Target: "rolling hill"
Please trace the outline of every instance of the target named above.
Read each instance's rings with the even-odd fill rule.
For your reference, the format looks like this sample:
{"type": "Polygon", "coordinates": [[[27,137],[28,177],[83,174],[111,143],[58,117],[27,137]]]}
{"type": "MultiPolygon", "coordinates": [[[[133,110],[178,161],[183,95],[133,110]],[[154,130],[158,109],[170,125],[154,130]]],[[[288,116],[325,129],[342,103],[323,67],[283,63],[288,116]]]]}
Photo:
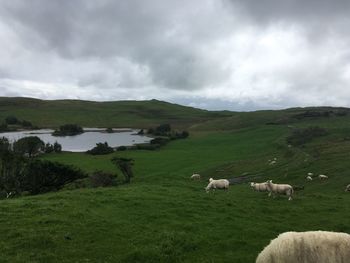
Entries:
{"type": "Polygon", "coordinates": [[[35,196],[25,196],[0,200],[0,222],[2,262],[240,262],[249,263],[254,261],[259,251],[281,232],[290,231],[324,230],[350,233],[348,220],[350,213],[350,193],[343,191],[349,182],[350,123],[349,109],[328,107],[296,108],[278,111],[236,112],[209,112],[157,101],[104,103],[73,101],[37,101],[30,99],[13,99],[21,104],[8,105],[8,99],[2,99],[1,116],[15,115],[41,125],[57,125],[68,120],[91,126],[105,126],[104,114],[116,125],[127,125],[126,117],[119,119],[113,114],[128,114],[126,109],[135,110],[127,116],[135,121],[135,126],[163,122],[176,123],[190,128],[190,138],[174,141],[155,151],[140,150],[119,152],[101,156],[92,156],[82,153],[45,154],[41,158],[76,166],[89,173],[100,170],[113,173],[117,172],[110,159],[115,156],[135,159],[134,176],[131,184],[105,188],[79,188],[79,183],[69,185],[61,191],[35,196]],[[282,196],[271,198],[267,194],[251,191],[248,181],[262,182],[270,178],[278,183],[289,183],[297,188],[292,202],[282,196]],[[286,140],[294,131],[316,126],[327,131],[323,136],[316,136],[299,145],[292,145],[286,140]],[[228,192],[217,191],[208,194],[203,191],[209,177],[233,179],[244,176],[245,180],[231,185],[228,192]],[[202,174],[203,180],[198,182],[188,179],[194,172],[202,174]],[[326,174],[330,179],[323,181],[317,180],[317,174],[326,174]],[[308,172],[314,173],[314,181],[308,182],[305,178],[308,172]],[[269,165],[269,159],[277,158],[276,165],[269,165]],[[96,111],[96,118],[84,115],[96,111]],[[163,114],[158,114],[158,109],[163,109],[163,114]],[[50,122],[51,117],[59,119],[50,122]],[[78,113],[72,118],[72,112],[78,113]]]}
{"type": "Polygon", "coordinates": [[[233,113],[217,112],[212,112],[160,101],[156,100],[144,101],[128,101],[100,102],[73,100],[43,100],[28,98],[18,98],[0,97],[0,119],[4,119],[9,115],[13,115],[20,119],[28,120],[40,127],[56,127],[63,124],[70,123],[75,123],[87,127],[121,127],[140,128],[154,126],[160,123],[168,122],[176,126],[187,127],[193,123],[197,123],[223,116],[231,115],[233,113]]]}

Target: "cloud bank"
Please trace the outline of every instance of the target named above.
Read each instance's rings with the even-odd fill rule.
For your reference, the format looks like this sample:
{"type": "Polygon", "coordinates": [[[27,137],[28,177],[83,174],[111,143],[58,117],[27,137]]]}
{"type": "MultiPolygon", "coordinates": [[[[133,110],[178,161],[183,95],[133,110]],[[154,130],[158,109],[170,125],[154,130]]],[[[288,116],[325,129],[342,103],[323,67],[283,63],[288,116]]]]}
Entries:
{"type": "Polygon", "coordinates": [[[93,100],[160,99],[210,109],[255,110],[317,105],[350,106],[350,53],[349,48],[350,2],[343,0],[312,0],[308,1],[294,0],[279,1],[275,0],[205,0],[183,1],[154,0],[146,1],[136,0],[122,1],[104,0],[100,1],[86,0],[60,1],[31,0],[0,0],[0,96],[24,96],[51,99],[67,98],[93,100]]]}

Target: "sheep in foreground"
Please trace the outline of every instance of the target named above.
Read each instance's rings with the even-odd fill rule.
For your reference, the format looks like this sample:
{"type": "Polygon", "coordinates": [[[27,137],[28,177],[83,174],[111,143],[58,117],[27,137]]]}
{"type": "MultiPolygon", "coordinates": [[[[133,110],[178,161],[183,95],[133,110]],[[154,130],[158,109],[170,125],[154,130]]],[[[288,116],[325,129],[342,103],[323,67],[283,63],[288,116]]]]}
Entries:
{"type": "Polygon", "coordinates": [[[269,243],[257,257],[256,263],[271,263],[273,262],[294,263],[298,262],[303,263],[344,263],[350,261],[350,235],[345,233],[321,231],[310,231],[306,232],[286,232],[281,234],[269,243]]]}
{"type": "Polygon", "coordinates": [[[250,185],[253,190],[261,192],[265,192],[268,191],[267,184],[266,182],[262,183],[257,183],[251,182],[250,185]]]}
{"type": "Polygon", "coordinates": [[[194,180],[200,180],[201,178],[200,174],[193,174],[190,178],[194,180]]]}
{"type": "Polygon", "coordinates": [[[350,192],[350,184],[348,185],[347,185],[345,190],[346,192],[350,192]]]}
{"type": "Polygon", "coordinates": [[[325,180],[323,179],[328,179],[328,176],[322,174],[318,176],[320,178],[318,179],[325,180]]]}
{"type": "Polygon", "coordinates": [[[215,179],[211,178],[209,179],[209,183],[205,189],[207,193],[208,193],[210,189],[221,189],[228,190],[229,186],[229,181],[225,179],[213,180],[215,179]]]}
{"type": "Polygon", "coordinates": [[[267,183],[267,187],[270,192],[269,196],[272,194],[270,193],[277,194],[284,194],[288,196],[289,197],[288,200],[292,200],[293,188],[291,185],[287,184],[276,184],[272,183],[272,180],[270,180],[265,183],[267,183]]]}
{"type": "Polygon", "coordinates": [[[311,176],[307,176],[306,178],[308,181],[312,181],[313,180],[311,176]]]}

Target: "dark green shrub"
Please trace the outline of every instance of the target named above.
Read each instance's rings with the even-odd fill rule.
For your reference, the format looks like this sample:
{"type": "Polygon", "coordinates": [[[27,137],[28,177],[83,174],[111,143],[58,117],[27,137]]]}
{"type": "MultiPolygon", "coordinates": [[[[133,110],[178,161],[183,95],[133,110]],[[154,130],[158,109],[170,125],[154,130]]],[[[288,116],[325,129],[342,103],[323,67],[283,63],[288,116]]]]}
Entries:
{"type": "Polygon", "coordinates": [[[125,146],[119,146],[118,148],[117,146],[117,151],[123,151],[127,150],[127,147],[125,146]]]}
{"type": "Polygon", "coordinates": [[[22,126],[26,128],[31,128],[33,126],[31,122],[25,120],[24,119],[21,123],[22,126]]]}
{"type": "Polygon", "coordinates": [[[137,146],[136,146],[138,150],[155,150],[161,147],[160,146],[159,144],[137,144],[137,146]]]}
{"type": "Polygon", "coordinates": [[[308,142],[310,142],[313,138],[328,135],[327,131],[323,128],[316,126],[312,127],[310,127],[303,129],[295,129],[292,133],[291,135],[286,138],[288,144],[290,144],[294,146],[299,146],[303,145],[308,142]]]}
{"type": "Polygon", "coordinates": [[[24,137],[13,143],[13,151],[22,155],[27,155],[30,157],[32,157],[36,155],[41,152],[44,148],[45,144],[44,143],[39,137],[35,136],[31,136],[27,137],[24,137]]]}
{"type": "Polygon", "coordinates": [[[117,176],[113,174],[101,171],[95,171],[90,177],[90,179],[92,187],[106,187],[111,186],[116,184],[116,180],[117,176]]]}
{"type": "Polygon", "coordinates": [[[8,127],[6,123],[1,123],[0,126],[0,132],[3,132],[8,131],[8,127]]]}
{"type": "Polygon", "coordinates": [[[47,153],[55,152],[54,151],[54,146],[52,144],[48,143],[46,143],[44,148],[44,152],[47,153]]]}
{"type": "Polygon", "coordinates": [[[94,155],[98,155],[109,154],[113,152],[114,152],[114,150],[113,148],[109,146],[107,142],[103,143],[97,143],[95,147],[92,149],[87,151],[86,153],[94,155]]]}
{"type": "Polygon", "coordinates": [[[5,119],[6,124],[12,125],[20,123],[19,122],[19,120],[14,116],[7,116],[5,119]]]}
{"type": "Polygon", "coordinates": [[[167,144],[170,140],[169,138],[165,137],[157,137],[153,139],[150,142],[150,144],[154,144],[163,145],[167,144]]]}
{"type": "Polygon", "coordinates": [[[20,191],[27,191],[33,194],[37,194],[51,191],[55,191],[61,188],[66,184],[82,178],[86,177],[87,175],[79,169],[72,166],[65,165],[60,163],[43,160],[31,160],[25,164],[23,173],[20,179],[20,191]]]}
{"type": "Polygon", "coordinates": [[[56,141],[53,146],[54,150],[54,152],[59,153],[62,151],[62,147],[61,144],[60,144],[56,141]]]}

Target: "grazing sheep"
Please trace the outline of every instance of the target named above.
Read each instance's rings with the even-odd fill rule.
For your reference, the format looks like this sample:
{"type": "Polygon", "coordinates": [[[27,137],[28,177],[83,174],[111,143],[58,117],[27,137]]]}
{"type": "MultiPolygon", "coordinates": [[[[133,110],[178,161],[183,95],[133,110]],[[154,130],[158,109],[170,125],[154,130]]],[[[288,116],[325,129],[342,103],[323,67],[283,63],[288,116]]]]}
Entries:
{"type": "Polygon", "coordinates": [[[307,232],[286,232],[281,234],[269,243],[257,257],[256,263],[270,263],[274,262],[293,263],[299,262],[308,263],[342,263],[349,262],[350,258],[350,234],[324,231],[309,231],[307,232]]]}
{"type": "Polygon", "coordinates": [[[289,197],[288,200],[292,200],[293,188],[291,185],[287,184],[276,184],[272,183],[272,180],[270,180],[265,183],[267,183],[267,187],[270,192],[269,196],[272,194],[270,193],[277,194],[284,194],[288,196],[289,197]]]}
{"type": "Polygon", "coordinates": [[[211,178],[209,179],[209,183],[205,189],[207,193],[208,193],[210,189],[221,189],[228,190],[229,186],[229,181],[225,179],[213,180],[215,179],[211,178]]]}
{"type": "Polygon", "coordinates": [[[328,179],[328,176],[322,174],[317,177],[322,180],[324,179],[328,179]]]}
{"type": "Polygon", "coordinates": [[[274,165],[278,162],[276,160],[272,160],[274,161],[269,162],[269,165],[274,165]]]}
{"type": "Polygon", "coordinates": [[[312,181],[313,180],[311,176],[307,176],[306,178],[308,181],[312,181]]]}
{"type": "Polygon", "coordinates": [[[200,174],[193,174],[190,178],[194,180],[200,180],[201,178],[200,174]]]}
{"type": "Polygon", "coordinates": [[[346,192],[350,192],[350,184],[348,185],[347,185],[345,190],[346,192]]]}
{"type": "Polygon", "coordinates": [[[313,176],[314,174],[310,172],[306,174],[309,176],[313,176]]]}
{"type": "Polygon", "coordinates": [[[266,182],[262,183],[257,183],[251,182],[250,185],[253,190],[261,192],[265,192],[268,191],[267,184],[266,182]]]}

